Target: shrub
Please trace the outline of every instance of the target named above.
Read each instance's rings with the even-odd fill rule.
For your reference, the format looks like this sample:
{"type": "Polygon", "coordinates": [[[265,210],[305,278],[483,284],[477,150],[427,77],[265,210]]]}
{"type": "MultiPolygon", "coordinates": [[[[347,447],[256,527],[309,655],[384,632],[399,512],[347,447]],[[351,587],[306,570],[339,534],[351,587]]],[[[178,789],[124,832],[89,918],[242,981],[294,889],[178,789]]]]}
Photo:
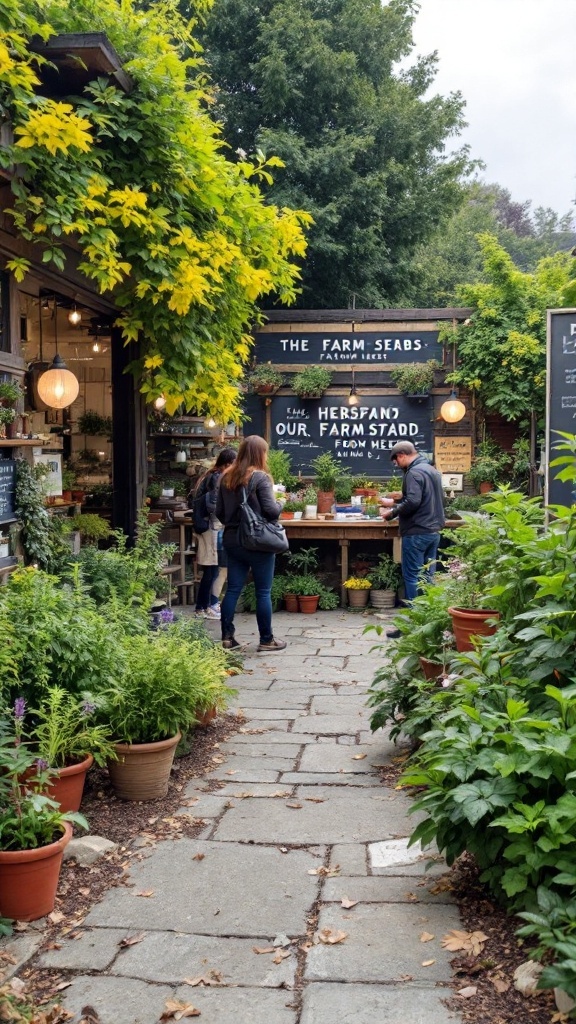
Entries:
{"type": "Polygon", "coordinates": [[[309,366],[297,373],[292,380],[292,388],[297,395],[302,398],[320,398],[329,386],[332,380],[332,372],[325,367],[317,366],[309,366]]]}

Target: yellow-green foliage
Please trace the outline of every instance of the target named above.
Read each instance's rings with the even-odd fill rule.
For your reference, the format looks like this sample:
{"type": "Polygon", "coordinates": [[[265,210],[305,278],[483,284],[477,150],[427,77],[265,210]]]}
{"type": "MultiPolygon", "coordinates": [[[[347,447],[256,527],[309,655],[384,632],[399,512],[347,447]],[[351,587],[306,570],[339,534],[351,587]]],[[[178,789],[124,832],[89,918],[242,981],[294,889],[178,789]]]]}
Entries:
{"type": "MultiPolygon", "coordinates": [[[[285,304],[294,300],[298,275],[297,262],[305,256],[307,214],[264,204],[258,185],[280,161],[260,155],[234,163],[223,153],[217,127],[206,112],[213,101],[193,35],[194,23],[185,24],[173,0],[155,3],[146,11],[138,11],[132,0],[0,0],[0,105],[9,112],[14,130],[14,145],[0,152],[2,166],[20,165],[25,173],[14,178],[12,216],[20,235],[43,246],[43,261],[64,268],[63,240],[72,235],[82,248],[81,270],[104,292],[113,292],[125,341],[142,338],[142,358],[135,368],[148,401],[164,393],[169,414],[181,406],[210,413],[223,422],[239,418],[238,385],[250,347],[249,327],[257,318],[255,303],[264,295],[274,291],[285,304]],[[91,82],[79,96],[56,102],[38,94],[42,61],[28,50],[28,40],[35,34],[47,39],[52,33],[104,31],[110,38],[135,86],[129,94],[102,77],[91,82]]],[[[20,256],[7,265],[21,281],[29,264],[20,256]]],[[[209,2],[203,0],[195,6],[200,15],[209,2]]]]}

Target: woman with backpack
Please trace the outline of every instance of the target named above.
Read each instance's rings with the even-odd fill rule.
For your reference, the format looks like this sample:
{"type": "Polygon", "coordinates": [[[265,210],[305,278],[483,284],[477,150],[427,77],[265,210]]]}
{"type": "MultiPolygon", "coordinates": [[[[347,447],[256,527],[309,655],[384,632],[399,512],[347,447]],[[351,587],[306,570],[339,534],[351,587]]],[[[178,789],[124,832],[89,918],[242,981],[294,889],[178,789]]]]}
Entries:
{"type": "Polygon", "coordinates": [[[228,583],[221,609],[222,646],[228,649],[241,647],[234,635],[234,615],[237,602],[250,570],[254,580],[256,596],[256,615],[260,638],[257,650],[261,652],[278,651],[286,648],[286,642],[274,638],[272,631],[272,611],[271,592],[276,556],[268,551],[247,550],[239,544],[240,506],[246,492],[248,505],[268,522],[276,522],[283,506],[274,497],[272,480],[267,467],[268,444],[258,435],[250,435],[241,442],[235,462],[223,473],[216,501],[216,516],[224,526],[223,543],[228,559],[228,583]]]}
{"type": "Polygon", "coordinates": [[[219,454],[213,466],[202,475],[191,492],[188,501],[194,512],[193,518],[194,530],[196,536],[198,565],[202,570],[202,576],[197,592],[195,613],[198,617],[220,619],[219,592],[216,587],[221,567],[218,548],[218,535],[222,527],[215,516],[216,498],[220,479],[225,469],[233,463],[236,457],[236,451],[231,448],[224,448],[219,454]]]}

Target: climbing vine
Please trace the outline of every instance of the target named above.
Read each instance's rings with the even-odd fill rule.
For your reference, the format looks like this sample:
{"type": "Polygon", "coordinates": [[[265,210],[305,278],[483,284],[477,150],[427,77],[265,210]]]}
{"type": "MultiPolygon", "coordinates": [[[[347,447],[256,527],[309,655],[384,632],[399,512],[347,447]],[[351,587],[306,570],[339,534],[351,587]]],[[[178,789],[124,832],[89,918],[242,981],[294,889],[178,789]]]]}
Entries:
{"type": "MultiPolygon", "coordinates": [[[[239,418],[239,384],[250,349],[252,324],[258,321],[257,302],[262,296],[273,292],[284,305],[294,300],[299,275],[298,264],[305,254],[307,213],[264,204],[259,185],[280,162],[260,155],[234,163],[226,158],[217,128],[208,113],[212,98],[194,36],[194,22],[186,23],[178,13],[175,0],[162,0],[141,12],[132,0],[0,0],[0,104],[13,125],[14,143],[0,151],[0,165],[19,170],[12,180],[13,201],[9,212],[20,235],[43,247],[43,262],[65,268],[64,240],[71,236],[81,248],[80,270],[104,292],[113,295],[124,340],[142,339],[142,359],[133,368],[148,401],[163,393],[169,414],[181,406],[212,414],[222,422],[239,418]],[[106,77],[93,79],[80,94],[55,100],[41,95],[43,60],[29,48],[33,36],[47,40],[53,33],[104,31],[119,54],[134,87],[128,94],[106,77]]],[[[10,261],[7,267],[22,281],[30,263],[20,256],[10,261]]]]}

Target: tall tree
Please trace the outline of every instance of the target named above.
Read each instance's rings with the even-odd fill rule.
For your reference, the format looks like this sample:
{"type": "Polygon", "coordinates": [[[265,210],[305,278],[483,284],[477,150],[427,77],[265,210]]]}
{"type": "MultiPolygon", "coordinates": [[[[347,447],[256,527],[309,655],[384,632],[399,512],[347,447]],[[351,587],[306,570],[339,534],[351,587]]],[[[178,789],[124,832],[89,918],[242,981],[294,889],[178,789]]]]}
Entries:
{"type": "Polygon", "coordinates": [[[417,7],[415,0],[392,0],[383,6],[379,0],[262,0],[256,5],[249,0],[216,0],[200,37],[217,93],[216,111],[232,151],[276,153],[286,163],[267,192],[270,202],[306,209],[314,218],[299,305],[314,307],[347,306],[353,294],[362,306],[394,305],[410,282],[410,263],[414,251],[461,202],[461,176],[469,169],[466,149],[448,155],[449,141],[463,126],[461,95],[424,97],[435,77],[436,57],[427,57],[400,71],[398,66],[412,50],[412,25],[417,7]]]}

